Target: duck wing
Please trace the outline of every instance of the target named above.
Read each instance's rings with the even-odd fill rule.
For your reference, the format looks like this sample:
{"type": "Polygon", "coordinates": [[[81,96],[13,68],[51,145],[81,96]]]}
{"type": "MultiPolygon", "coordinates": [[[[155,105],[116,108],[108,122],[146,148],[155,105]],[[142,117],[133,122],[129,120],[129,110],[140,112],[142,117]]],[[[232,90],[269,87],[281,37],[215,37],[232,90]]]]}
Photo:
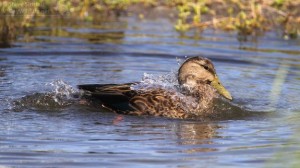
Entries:
{"type": "Polygon", "coordinates": [[[137,83],[128,83],[124,84],[98,84],[78,85],[79,89],[84,91],[84,98],[97,103],[95,104],[99,106],[99,103],[105,107],[118,113],[125,114],[142,115],[163,116],[173,118],[186,118],[187,116],[184,111],[180,106],[180,101],[171,97],[174,97],[174,93],[161,89],[155,88],[148,90],[131,90],[131,85],[135,84],[137,83]]]}
{"type": "Polygon", "coordinates": [[[129,101],[137,94],[135,90],[131,90],[130,86],[135,83],[128,83],[124,84],[94,84],[78,85],[79,89],[84,91],[83,98],[93,102],[93,103],[98,102],[110,109],[119,113],[124,113],[136,110],[130,105],[129,101]]]}

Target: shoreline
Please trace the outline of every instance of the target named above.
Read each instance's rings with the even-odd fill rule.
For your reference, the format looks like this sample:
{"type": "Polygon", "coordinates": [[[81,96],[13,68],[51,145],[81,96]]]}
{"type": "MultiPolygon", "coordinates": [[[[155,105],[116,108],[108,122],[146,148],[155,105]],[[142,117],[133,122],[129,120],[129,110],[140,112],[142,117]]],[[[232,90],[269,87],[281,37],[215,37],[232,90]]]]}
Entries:
{"type": "Polygon", "coordinates": [[[1,2],[0,19],[0,28],[2,31],[0,34],[0,47],[10,47],[12,42],[16,39],[17,35],[35,26],[35,22],[41,18],[52,18],[63,21],[68,21],[68,19],[89,22],[99,22],[109,19],[117,19],[120,17],[136,17],[142,20],[149,20],[159,18],[165,18],[169,19],[174,23],[173,27],[180,33],[182,33],[197,29],[201,31],[207,29],[213,29],[225,31],[234,31],[240,36],[255,36],[264,32],[271,31],[281,31],[283,39],[297,39],[300,35],[300,2],[294,2],[289,0],[285,1],[260,1],[256,0],[244,1],[239,0],[235,1],[229,0],[226,2],[218,0],[200,0],[191,2],[186,0],[163,1],[157,0],[148,1],[144,0],[138,0],[134,1],[128,0],[121,0],[117,2],[113,1],[100,1],[97,3],[86,0],[82,2],[76,2],[73,0],[65,0],[70,3],[65,4],[59,3],[55,4],[42,0],[39,2],[5,1],[1,2]]]}

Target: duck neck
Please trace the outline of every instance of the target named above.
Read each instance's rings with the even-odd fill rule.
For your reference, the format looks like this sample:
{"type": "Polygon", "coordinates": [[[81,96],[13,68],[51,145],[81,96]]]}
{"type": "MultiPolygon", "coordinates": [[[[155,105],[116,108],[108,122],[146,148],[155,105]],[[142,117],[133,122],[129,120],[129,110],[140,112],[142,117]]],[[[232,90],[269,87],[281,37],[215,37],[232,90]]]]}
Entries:
{"type": "Polygon", "coordinates": [[[196,98],[197,103],[199,108],[204,109],[202,108],[207,108],[211,107],[213,100],[217,95],[214,88],[211,86],[207,84],[198,84],[197,86],[193,87],[184,86],[183,84],[182,88],[183,94],[188,95],[186,96],[191,96],[195,98],[196,98]]]}

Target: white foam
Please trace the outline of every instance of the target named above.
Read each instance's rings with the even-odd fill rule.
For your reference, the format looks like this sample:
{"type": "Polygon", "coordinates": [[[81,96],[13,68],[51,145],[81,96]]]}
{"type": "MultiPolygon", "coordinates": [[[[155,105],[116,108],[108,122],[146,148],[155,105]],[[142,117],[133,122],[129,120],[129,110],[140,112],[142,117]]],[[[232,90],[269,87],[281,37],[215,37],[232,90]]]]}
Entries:
{"type": "Polygon", "coordinates": [[[79,91],[73,88],[73,87],[62,80],[57,80],[47,84],[53,87],[51,94],[53,94],[53,96],[52,96],[55,102],[56,102],[60,105],[66,105],[69,101],[74,99],[74,94],[77,94],[78,92],[79,91]]]}

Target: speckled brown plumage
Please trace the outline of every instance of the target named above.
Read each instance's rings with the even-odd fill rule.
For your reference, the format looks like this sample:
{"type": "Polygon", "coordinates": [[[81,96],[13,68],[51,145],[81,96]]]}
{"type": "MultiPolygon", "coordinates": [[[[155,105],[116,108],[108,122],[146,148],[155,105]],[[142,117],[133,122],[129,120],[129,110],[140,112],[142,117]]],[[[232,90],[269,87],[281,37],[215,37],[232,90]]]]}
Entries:
{"type": "Polygon", "coordinates": [[[105,107],[118,113],[126,114],[160,116],[172,118],[188,118],[194,116],[204,116],[209,113],[207,109],[211,106],[212,100],[215,95],[216,91],[225,97],[231,99],[229,92],[223,87],[218,79],[213,65],[210,60],[202,57],[194,57],[186,60],[180,67],[178,73],[178,81],[179,85],[170,89],[155,85],[149,87],[137,89],[132,89],[132,86],[140,84],[138,83],[114,84],[101,84],[79,85],[78,88],[84,91],[82,96],[89,101],[95,101],[105,107]]]}

